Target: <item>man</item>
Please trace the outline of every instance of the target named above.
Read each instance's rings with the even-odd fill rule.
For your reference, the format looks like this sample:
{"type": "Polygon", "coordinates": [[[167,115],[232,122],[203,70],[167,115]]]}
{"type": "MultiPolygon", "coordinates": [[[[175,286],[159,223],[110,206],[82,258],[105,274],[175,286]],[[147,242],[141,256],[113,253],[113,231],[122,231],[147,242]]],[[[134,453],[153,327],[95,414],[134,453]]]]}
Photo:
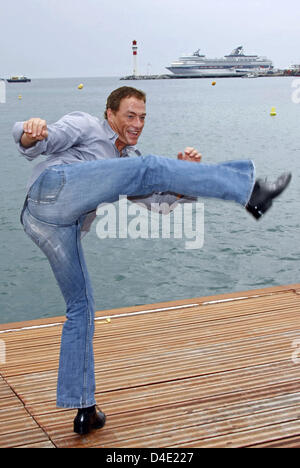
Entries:
{"type": "Polygon", "coordinates": [[[86,434],[92,429],[103,427],[105,423],[105,414],[96,410],[93,345],[94,321],[94,302],[90,279],[87,270],[80,240],[81,232],[88,229],[97,207],[100,203],[117,201],[120,195],[128,195],[133,202],[143,199],[143,203],[167,201],[171,207],[174,201],[188,202],[202,196],[234,201],[243,206],[258,219],[270,208],[273,199],[285,189],[291,178],[291,174],[283,174],[274,185],[255,180],[253,161],[231,161],[216,165],[192,164],[201,160],[201,155],[194,148],[188,148],[175,159],[154,156],[126,157],[137,152],[135,147],[144,127],[146,112],[146,98],[144,92],[128,87],[122,87],[112,92],[108,98],[104,123],[86,113],[74,112],[65,116],[54,124],[48,126],[45,120],[36,118],[14,124],[14,137],[20,151],[30,162],[42,154],[49,157],[34,169],[21,218],[25,231],[47,256],[67,306],[66,319],[62,335],[57,394],[57,406],[65,408],[75,408],[79,410],[74,422],[74,431],[80,434],[86,434]]]}
{"type": "MultiPolygon", "coordinates": [[[[75,142],[81,135],[85,134],[85,142],[77,161],[126,157],[132,154],[141,155],[135,147],[144,127],[146,114],[146,96],[142,91],[127,87],[123,87],[112,92],[107,101],[107,108],[104,114],[105,120],[100,124],[98,119],[82,112],[74,112],[64,117],[50,128],[50,133],[54,132],[53,139],[66,139],[65,148],[71,142],[75,142]],[[70,135],[64,135],[63,127],[69,129],[70,135]]],[[[21,122],[15,126],[14,132],[16,143],[19,143],[20,131],[22,135],[19,147],[20,152],[31,162],[41,154],[50,154],[47,161],[37,164],[28,185],[29,189],[45,168],[62,163],[77,162],[72,153],[68,156],[59,149],[59,156],[56,152],[57,148],[47,145],[47,150],[45,144],[38,145],[34,143],[48,139],[48,130],[46,121],[38,118],[33,118],[24,123],[24,129],[21,122]]],[[[164,208],[168,205],[174,209],[177,202],[182,203],[195,201],[196,197],[185,197],[180,194],[164,193],[155,193],[157,194],[135,199],[131,197],[132,202],[142,200],[149,210],[152,204],[159,204],[164,203],[164,208]]],[[[183,153],[179,151],[177,158],[183,160],[201,162],[202,155],[194,148],[187,147],[183,153]]],[[[92,222],[96,215],[94,210],[87,218],[82,228],[82,232],[87,232],[90,228],[92,222]]]]}

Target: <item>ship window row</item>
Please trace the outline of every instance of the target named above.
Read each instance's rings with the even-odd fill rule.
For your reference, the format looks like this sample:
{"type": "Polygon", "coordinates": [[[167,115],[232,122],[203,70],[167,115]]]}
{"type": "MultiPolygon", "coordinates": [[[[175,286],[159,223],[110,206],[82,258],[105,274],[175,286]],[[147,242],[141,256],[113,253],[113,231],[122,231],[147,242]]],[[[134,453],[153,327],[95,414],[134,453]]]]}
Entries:
{"type": "MultiPolygon", "coordinates": [[[[194,66],[189,68],[202,69],[224,69],[237,68],[235,69],[244,68],[241,66],[229,66],[231,65],[225,66],[212,66],[202,65],[204,66],[197,65],[199,66],[194,66]]],[[[256,69],[259,67],[256,65],[247,65],[247,68],[252,68],[256,69]]],[[[259,68],[269,68],[269,66],[267,65],[261,65],[260,63],[259,68]]]]}

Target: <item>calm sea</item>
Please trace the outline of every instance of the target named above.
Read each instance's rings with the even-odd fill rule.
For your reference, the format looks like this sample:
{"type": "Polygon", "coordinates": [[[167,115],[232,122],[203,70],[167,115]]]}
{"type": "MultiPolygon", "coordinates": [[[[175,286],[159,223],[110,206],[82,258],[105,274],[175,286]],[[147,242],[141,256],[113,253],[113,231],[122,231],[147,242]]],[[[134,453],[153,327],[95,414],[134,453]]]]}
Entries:
{"type": "Polygon", "coordinates": [[[239,205],[213,200],[204,200],[205,226],[203,248],[195,250],[185,250],[185,239],[111,239],[101,240],[96,236],[96,222],[90,234],[84,239],[84,247],[93,283],[98,310],[210,295],[300,282],[299,268],[300,258],[300,216],[299,212],[300,178],[300,105],[292,102],[292,78],[233,79],[218,79],[215,87],[208,79],[123,82],[116,78],[35,79],[31,83],[7,85],[7,104],[0,104],[1,175],[0,202],[1,263],[0,278],[0,319],[2,323],[63,315],[65,307],[47,261],[39,250],[25,235],[19,222],[19,216],[25,194],[25,187],[33,165],[18,155],[11,134],[12,123],[36,116],[45,118],[49,123],[74,110],[82,110],[101,117],[108,94],[115,88],[125,84],[139,87],[147,92],[147,122],[139,147],[142,152],[174,157],[186,146],[195,146],[202,152],[204,162],[215,162],[241,158],[254,159],[258,176],[275,178],[283,171],[292,169],[294,176],[288,191],[279,199],[275,206],[261,222],[256,222],[239,205]],[[270,117],[271,106],[276,106],[277,117],[270,117]],[[82,81],[84,88],[80,91],[76,88],[82,81]]]}

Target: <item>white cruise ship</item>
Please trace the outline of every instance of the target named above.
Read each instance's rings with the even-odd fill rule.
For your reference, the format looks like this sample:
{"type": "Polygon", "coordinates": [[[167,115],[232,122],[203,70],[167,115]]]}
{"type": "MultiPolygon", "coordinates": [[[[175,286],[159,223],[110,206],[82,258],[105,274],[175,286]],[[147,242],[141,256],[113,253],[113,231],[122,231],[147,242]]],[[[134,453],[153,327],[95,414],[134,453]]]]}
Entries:
{"type": "Polygon", "coordinates": [[[264,57],[253,55],[245,55],[242,45],[230,52],[232,53],[221,58],[210,59],[200,53],[200,49],[195,52],[191,55],[185,55],[180,57],[178,61],[174,61],[167,69],[177,76],[194,77],[212,77],[241,76],[256,73],[265,73],[270,72],[273,68],[272,61],[264,57]]]}

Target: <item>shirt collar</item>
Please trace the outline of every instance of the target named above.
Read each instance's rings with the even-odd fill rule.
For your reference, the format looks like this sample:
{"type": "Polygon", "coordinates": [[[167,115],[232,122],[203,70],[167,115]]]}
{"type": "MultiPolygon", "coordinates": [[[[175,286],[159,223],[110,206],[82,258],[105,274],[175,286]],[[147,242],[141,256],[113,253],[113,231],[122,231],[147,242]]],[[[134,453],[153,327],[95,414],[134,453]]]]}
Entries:
{"type": "MultiPolygon", "coordinates": [[[[114,131],[110,126],[107,120],[105,119],[103,123],[104,128],[107,135],[109,139],[113,141],[114,144],[117,138],[118,138],[118,134],[114,132],[114,131]]],[[[123,151],[127,154],[131,152],[137,153],[135,154],[139,156],[141,155],[140,151],[135,147],[137,146],[131,146],[129,145],[125,147],[123,151]]]]}
{"type": "Polygon", "coordinates": [[[116,140],[118,136],[110,126],[107,120],[105,119],[103,122],[103,126],[106,133],[109,139],[116,141],[114,140],[116,140]]]}

